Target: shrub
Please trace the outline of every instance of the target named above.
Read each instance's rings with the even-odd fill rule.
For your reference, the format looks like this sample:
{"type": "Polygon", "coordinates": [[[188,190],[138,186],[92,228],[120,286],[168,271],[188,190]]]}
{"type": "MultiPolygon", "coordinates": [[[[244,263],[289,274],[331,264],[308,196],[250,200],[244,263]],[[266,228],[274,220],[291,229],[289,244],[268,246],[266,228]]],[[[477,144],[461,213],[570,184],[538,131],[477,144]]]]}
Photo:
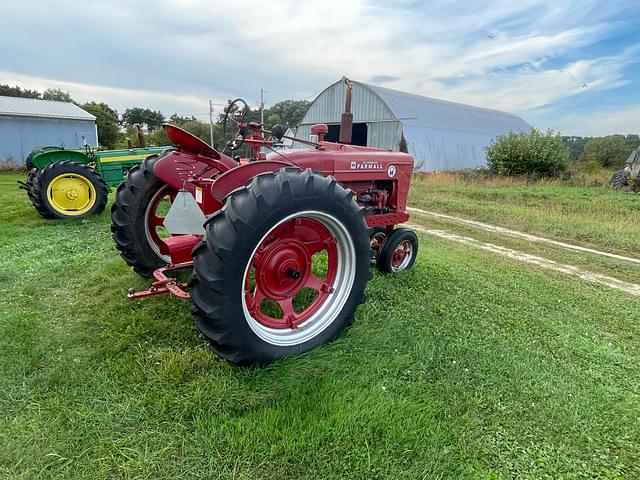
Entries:
{"type": "Polygon", "coordinates": [[[502,175],[517,175],[554,176],[566,169],[568,162],[568,151],[559,134],[549,130],[545,134],[534,128],[528,133],[511,133],[499,136],[486,147],[487,159],[489,169],[495,173],[502,175]]]}

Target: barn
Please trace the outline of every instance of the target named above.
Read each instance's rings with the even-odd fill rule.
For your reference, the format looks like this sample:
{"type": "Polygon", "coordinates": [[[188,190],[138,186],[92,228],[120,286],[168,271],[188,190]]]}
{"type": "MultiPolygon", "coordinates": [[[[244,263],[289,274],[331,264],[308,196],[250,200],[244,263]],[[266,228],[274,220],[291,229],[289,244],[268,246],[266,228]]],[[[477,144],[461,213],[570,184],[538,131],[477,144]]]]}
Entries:
{"type": "MultiPolygon", "coordinates": [[[[482,167],[486,165],[485,148],[497,135],[513,132],[529,131],[530,125],[516,115],[500,111],[441,100],[352,81],[353,144],[407,152],[413,155],[419,168],[426,172],[447,171],[482,167]]],[[[318,95],[301,121],[296,133],[299,138],[308,138],[311,126],[316,123],[326,123],[329,128],[327,140],[336,141],[339,137],[341,115],[344,110],[346,88],[344,78],[328,87],[318,95]]]]}
{"type": "Polygon", "coordinates": [[[84,146],[85,139],[88,145],[94,146],[98,145],[96,118],[73,103],[34,99],[0,96],[0,162],[7,162],[21,165],[32,149],[39,146],[54,145],[63,145],[68,148],[84,146]]]}

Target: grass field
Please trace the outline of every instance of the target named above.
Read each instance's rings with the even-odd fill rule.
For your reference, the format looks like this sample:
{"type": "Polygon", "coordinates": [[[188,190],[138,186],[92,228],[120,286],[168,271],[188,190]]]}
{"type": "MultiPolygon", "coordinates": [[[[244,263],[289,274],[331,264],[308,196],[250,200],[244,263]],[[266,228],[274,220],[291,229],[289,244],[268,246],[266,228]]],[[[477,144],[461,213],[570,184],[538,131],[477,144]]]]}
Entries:
{"type": "Polygon", "coordinates": [[[411,202],[413,206],[445,213],[459,214],[477,220],[554,238],[607,249],[611,251],[633,254],[640,251],[640,239],[638,223],[638,214],[640,210],[640,195],[603,187],[567,187],[558,182],[541,182],[531,185],[520,179],[499,179],[478,182],[464,181],[452,175],[437,175],[415,181],[411,193],[411,202]]]}
{"type": "MultiPolygon", "coordinates": [[[[0,173],[0,291],[0,477],[28,479],[51,478],[229,478],[264,479],[391,478],[640,478],[640,298],[535,268],[443,240],[421,235],[421,252],[414,270],[393,277],[376,274],[367,289],[367,302],[358,310],[355,324],[331,345],[258,371],[235,368],[215,358],[194,328],[188,304],[162,297],[131,304],[125,298],[127,288],[149,285],[126,267],[111,244],[108,213],[78,222],[43,221],[14,184],[21,175],[0,173]]],[[[635,225],[638,197],[599,189],[572,189],[557,186],[481,185],[429,181],[417,183],[411,197],[414,205],[628,253],[637,251],[640,230],[635,225]]],[[[430,225],[430,221],[414,217],[413,221],[430,225]]]]}

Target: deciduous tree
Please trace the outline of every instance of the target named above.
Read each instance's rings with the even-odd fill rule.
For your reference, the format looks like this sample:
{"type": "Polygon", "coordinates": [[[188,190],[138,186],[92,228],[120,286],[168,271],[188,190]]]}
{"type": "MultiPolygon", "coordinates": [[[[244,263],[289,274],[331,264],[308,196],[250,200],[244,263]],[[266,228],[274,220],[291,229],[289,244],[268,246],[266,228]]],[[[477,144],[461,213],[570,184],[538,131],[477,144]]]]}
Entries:
{"type": "Polygon", "coordinates": [[[624,164],[631,150],[622,136],[616,135],[611,136],[597,137],[589,140],[585,146],[583,157],[584,162],[594,161],[599,163],[606,168],[621,168],[624,164]]]}
{"type": "Polygon", "coordinates": [[[142,125],[146,125],[149,131],[151,132],[160,127],[164,120],[164,115],[159,111],[154,111],[147,108],[136,107],[125,110],[122,116],[124,122],[127,126],[142,125]]]}
{"type": "Polygon", "coordinates": [[[101,145],[107,148],[114,148],[118,135],[118,123],[117,112],[106,104],[104,103],[89,102],[80,107],[96,117],[96,122],[98,133],[98,138],[101,145]]]}

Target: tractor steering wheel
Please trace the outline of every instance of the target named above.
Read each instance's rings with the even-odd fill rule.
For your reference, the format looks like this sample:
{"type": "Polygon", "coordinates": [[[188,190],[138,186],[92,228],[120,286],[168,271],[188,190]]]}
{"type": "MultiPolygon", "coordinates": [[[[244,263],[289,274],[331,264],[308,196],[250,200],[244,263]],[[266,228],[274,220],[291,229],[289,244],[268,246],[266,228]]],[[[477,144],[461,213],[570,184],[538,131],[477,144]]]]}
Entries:
{"type": "Polygon", "coordinates": [[[225,144],[225,148],[233,151],[238,149],[243,145],[246,134],[246,127],[245,123],[246,117],[249,111],[249,107],[243,99],[238,98],[232,101],[225,110],[223,122],[223,137],[225,144]],[[234,132],[232,137],[228,137],[227,132],[232,131],[234,132]]]}

